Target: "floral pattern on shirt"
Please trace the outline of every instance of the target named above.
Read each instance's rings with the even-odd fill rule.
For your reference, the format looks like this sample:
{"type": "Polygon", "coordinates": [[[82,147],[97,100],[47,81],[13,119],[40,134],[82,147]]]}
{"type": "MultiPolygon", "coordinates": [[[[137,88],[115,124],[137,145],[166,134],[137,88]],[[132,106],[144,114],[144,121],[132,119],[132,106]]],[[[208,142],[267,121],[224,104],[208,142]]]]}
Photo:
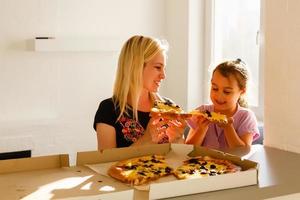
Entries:
{"type": "Polygon", "coordinates": [[[122,133],[124,134],[124,138],[128,141],[130,141],[134,142],[138,140],[143,134],[144,132],[144,128],[136,121],[127,117],[123,116],[122,116],[119,121],[123,128],[122,129],[122,133]]]}

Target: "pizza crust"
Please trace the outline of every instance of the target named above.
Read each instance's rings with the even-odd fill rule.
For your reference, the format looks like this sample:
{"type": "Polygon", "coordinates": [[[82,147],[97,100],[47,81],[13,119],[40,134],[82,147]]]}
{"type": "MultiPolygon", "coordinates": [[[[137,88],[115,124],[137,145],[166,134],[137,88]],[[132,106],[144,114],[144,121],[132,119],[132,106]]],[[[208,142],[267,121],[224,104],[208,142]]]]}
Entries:
{"type": "Polygon", "coordinates": [[[127,179],[126,178],[126,177],[122,175],[122,170],[121,168],[114,165],[110,167],[108,171],[108,174],[112,177],[122,182],[129,183],[131,182],[127,179]]]}

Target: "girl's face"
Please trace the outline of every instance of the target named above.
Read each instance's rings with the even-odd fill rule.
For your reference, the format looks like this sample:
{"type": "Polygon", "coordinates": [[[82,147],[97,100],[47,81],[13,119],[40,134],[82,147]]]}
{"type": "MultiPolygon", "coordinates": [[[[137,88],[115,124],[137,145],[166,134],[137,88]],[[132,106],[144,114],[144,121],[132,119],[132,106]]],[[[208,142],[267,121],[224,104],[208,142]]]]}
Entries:
{"type": "Polygon", "coordinates": [[[230,75],[229,77],[224,77],[218,70],[213,73],[211,84],[210,97],[214,106],[214,110],[217,112],[221,112],[221,113],[229,115],[229,114],[233,114],[236,110],[239,97],[244,93],[245,93],[245,89],[240,89],[238,85],[238,83],[234,75],[230,75]]]}
{"type": "Polygon", "coordinates": [[[150,61],[146,63],[143,72],[143,88],[150,92],[157,92],[161,83],[162,80],[165,79],[165,68],[166,58],[164,53],[162,52],[158,52],[150,61]]]}

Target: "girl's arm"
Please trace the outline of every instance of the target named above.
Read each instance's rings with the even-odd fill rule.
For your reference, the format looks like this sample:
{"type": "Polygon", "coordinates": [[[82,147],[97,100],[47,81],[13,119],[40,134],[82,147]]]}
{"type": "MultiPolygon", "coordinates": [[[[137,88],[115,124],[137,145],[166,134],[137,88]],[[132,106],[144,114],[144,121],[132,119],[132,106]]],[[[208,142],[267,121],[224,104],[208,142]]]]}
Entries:
{"type": "Polygon", "coordinates": [[[98,145],[98,149],[99,151],[105,149],[111,148],[115,148],[117,146],[116,143],[116,133],[115,128],[107,124],[103,123],[97,123],[96,128],[98,145]]]}
{"type": "Polygon", "coordinates": [[[203,142],[207,132],[208,128],[210,122],[208,120],[201,116],[199,116],[191,119],[195,122],[192,122],[197,124],[198,125],[194,128],[195,129],[191,128],[188,134],[187,138],[185,142],[187,144],[202,145],[203,142]]]}
{"type": "Polygon", "coordinates": [[[223,126],[224,130],[225,137],[228,144],[230,148],[234,147],[243,146],[251,146],[253,138],[252,134],[250,133],[245,133],[240,137],[236,132],[236,131],[233,126],[233,121],[231,117],[229,120],[229,122],[227,125],[223,126]]]}

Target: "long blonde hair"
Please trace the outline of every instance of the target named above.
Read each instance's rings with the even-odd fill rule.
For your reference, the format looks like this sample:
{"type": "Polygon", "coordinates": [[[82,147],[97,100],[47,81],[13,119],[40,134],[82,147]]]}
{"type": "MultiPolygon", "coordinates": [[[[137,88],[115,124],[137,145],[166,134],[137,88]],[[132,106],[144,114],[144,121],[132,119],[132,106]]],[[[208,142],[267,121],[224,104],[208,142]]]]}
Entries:
{"type": "Polygon", "coordinates": [[[168,48],[167,43],[163,41],[149,37],[141,36],[136,35],[132,37],[123,45],[119,58],[118,63],[118,67],[115,81],[114,85],[113,96],[113,100],[116,108],[119,107],[120,113],[117,119],[118,121],[124,113],[128,114],[128,110],[132,110],[134,119],[138,120],[138,115],[137,108],[140,96],[143,86],[143,70],[146,63],[150,60],[159,52],[166,52],[168,48]],[[128,105],[129,98],[132,105],[128,105]]]}

